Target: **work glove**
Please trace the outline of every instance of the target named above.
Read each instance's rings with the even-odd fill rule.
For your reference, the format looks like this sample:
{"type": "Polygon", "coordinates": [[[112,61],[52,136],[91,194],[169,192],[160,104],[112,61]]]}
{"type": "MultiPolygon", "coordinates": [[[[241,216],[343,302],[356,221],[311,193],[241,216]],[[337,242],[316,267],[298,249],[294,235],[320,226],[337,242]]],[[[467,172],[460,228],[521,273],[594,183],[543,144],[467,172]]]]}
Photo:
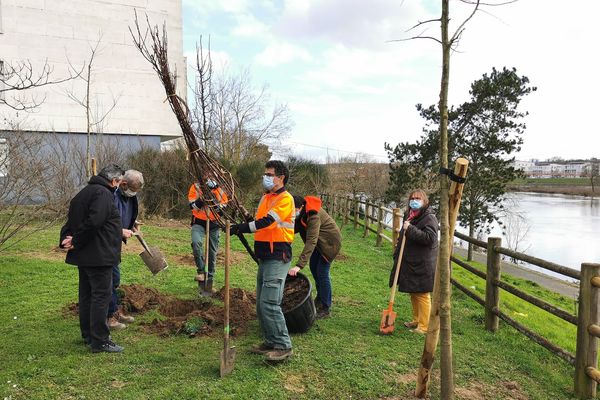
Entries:
{"type": "Polygon", "coordinates": [[[242,223],[240,224],[235,224],[230,226],[230,235],[238,235],[244,233],[249,233],[250,231],[248,223],[242,223]]]}

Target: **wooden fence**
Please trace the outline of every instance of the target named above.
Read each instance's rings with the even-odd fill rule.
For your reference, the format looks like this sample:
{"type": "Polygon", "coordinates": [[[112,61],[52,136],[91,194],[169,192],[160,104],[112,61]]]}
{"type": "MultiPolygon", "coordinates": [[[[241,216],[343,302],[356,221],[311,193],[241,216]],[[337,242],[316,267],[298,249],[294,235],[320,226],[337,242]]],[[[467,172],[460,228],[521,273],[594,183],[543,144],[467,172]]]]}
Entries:
{"type": "MultiPolygon", "coordinates": [[[[488,331],[495,332],[498,328],[500,319],[535,342],[539,344],[575,367],[575,377],[574,388],[576,396],[582,400],[596,397],[597,385],[600,381],[600,370],[598,370],[598,340],[600,336],[600,264],[583,263],[580,271],[502,247],[500,238],[491,237],[485,242],[457,232],[455,237],[487,250],[486,273],[453,256],[451,258],[452,262],[486,281],[485,300],[452,278],[452,284],[485,308],[485,326],[488,331]],[[579,308],[577,316],[527,293],[501,280],[501,255],[526,262],[542,268],[580,281],[579,308]],[[576,354],[573,354],[548,340],[516,321],[500,310],[500,288],[531,304],[576,326],[577,331],[576,354]]],[[[344,224],[352,223],[355,229],[362,226],[364,238],[370,231],[376,234],[376,246],[380,246],[383,239],[395,244],[399,233],[402,219],[401,210],[397,208],[392,209],[352,196],[322,194],[323,205],[335,217],[341,218],[344,224]],[[391,220],[392,226],[385,222],[391,220]]]]}

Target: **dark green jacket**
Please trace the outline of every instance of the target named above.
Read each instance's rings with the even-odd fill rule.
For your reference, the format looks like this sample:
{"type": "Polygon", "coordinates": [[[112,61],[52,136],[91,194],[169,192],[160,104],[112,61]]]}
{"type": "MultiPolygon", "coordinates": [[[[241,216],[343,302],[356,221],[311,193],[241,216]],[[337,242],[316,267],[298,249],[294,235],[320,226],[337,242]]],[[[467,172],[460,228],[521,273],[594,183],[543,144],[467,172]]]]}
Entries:
{"type": "Polygon", "coordinates": [[[306,196],[304,205],[302,207],[300,213],[296,218],[295,223],[295,232],[300,234],[305,244],[302,252],[296,264],[297,267],[303,268],[308,262],[315,248],[330,264],[338,254],[341,248],[341,234],[339,229],[333,218],[326,213],[321,207],[321,199],[311,196],[306,196]]]}

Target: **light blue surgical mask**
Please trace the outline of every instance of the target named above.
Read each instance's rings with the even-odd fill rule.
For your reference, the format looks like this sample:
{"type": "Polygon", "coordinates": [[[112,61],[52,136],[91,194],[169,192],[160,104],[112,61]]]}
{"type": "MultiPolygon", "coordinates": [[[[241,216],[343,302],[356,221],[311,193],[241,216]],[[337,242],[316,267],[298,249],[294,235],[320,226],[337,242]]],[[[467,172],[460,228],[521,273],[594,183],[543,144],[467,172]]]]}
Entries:
{"type": "Polygon", "coordinates": [[[208,188],[213,189],[217,187],[217,182],[211,179],[208,179],[206,182],[206,186],[207,184],[208,188]]]}
{"type": "Polygon", "coordinates": [[[422,208],[423,206],[423,201],[421,200],[414,199],[409,201],[409,207],[413,210],[417,210],[422,208]]]}
{"type": "Polygon", "coordinates": [[[263,175],[263,185],[264,189],[270,191],[275,185],[274,181],[274,177],[270,176],[263,175]]]}

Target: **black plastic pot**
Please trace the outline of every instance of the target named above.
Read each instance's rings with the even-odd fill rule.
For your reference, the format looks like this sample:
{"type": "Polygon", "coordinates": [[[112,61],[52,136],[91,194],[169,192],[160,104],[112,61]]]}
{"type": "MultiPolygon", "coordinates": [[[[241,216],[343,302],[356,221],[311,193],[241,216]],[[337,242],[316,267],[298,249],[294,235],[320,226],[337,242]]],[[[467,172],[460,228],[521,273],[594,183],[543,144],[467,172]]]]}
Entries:
{"type": "Polygon", "coordinates": [[[311,295],[312,287],[310,280],[304,275],[299,273],[294,277],[288,275],[286,279],[286,283],[297,279],[302,279],[308,282],[308,292],[305,298],[296,306],[292,309],[284,313],[284,316],[289,333],[303,333],[309,330],[316,318],[316,309],[311,295]]]}

